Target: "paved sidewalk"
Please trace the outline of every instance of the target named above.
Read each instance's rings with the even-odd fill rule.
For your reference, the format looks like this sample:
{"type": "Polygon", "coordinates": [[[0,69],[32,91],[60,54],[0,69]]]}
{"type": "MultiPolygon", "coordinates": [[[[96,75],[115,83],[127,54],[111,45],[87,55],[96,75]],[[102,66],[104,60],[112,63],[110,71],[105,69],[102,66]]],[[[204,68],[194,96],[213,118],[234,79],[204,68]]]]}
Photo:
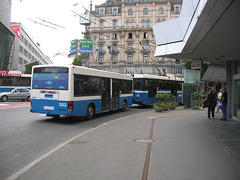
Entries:
{"type": "Polygon", "coordinates": [[[64,180],[68,179],[79,180],[158,180],[240,180],[240,123],[234,120],[220,121],[221,117],[221,113],[216,114],[216,118],[208,120],[206,109],[196,110],[192,110],[178,109],[160,113],[154,111],[146,112],[122,118],[109,123],[105,123],[78,136],[71,139],[27,166],[9,179],[30,180],[64,180]]]}

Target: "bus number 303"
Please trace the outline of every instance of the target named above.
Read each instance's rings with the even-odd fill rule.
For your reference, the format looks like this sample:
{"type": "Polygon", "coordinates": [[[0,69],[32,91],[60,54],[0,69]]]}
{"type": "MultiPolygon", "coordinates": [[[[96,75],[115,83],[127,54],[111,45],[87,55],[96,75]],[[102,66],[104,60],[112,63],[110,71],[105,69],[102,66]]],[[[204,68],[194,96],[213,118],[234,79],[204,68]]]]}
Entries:
{"type": "Polygon", "coordinates": [[[67,103],[59,103],[59,107],[67,107],[67,103]]]}

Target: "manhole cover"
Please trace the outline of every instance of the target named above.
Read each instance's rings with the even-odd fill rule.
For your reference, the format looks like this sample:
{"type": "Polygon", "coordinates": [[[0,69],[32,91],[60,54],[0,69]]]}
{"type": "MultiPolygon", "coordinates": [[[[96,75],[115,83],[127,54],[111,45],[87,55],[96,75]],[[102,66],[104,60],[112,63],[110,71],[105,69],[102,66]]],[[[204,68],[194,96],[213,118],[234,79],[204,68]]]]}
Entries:
{"type": "Polygon", "coordinates": [[[135,139],[134,141],[142,143],[153,143],[155,141],[151,139],[135,139]]]}

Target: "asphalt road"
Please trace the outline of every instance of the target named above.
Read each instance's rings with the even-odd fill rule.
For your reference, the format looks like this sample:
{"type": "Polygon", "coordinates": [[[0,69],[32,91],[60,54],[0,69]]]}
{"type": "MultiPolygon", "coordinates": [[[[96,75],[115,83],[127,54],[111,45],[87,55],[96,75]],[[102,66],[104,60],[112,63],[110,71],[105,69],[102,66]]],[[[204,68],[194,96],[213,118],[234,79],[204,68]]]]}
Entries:
{"type": "Polygon", "coordinates": [[[82,119],[76,118],[62,117],[59,119],[53,119],[41,114],[29,113],[29,102],[11,102],[0,102],[0,175],[0,179],[5,179],[24,167],[28,164],[60,144],[77,135],[83,133],[100,125],[106,123],[113,121],[115,119],[127,116],[146,111],[153,110],[148,108],[133,107],[124,112],[117,111],[96,116],[92,121],[85,121],[82,119]]]}

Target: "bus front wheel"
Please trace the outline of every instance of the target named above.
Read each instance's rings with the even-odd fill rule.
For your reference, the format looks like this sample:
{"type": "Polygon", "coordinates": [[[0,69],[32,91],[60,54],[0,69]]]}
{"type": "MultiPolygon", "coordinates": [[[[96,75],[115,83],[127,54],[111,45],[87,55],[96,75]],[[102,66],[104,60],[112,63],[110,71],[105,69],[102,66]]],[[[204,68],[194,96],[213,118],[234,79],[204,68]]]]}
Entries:
{"type": "Polygon", "coordinates": [[[91,120],[93,118],[94,114],[94,109],[92,105],[89,105],[87,109],[86,115],[86,119],[89,120],[91,120]]]}

